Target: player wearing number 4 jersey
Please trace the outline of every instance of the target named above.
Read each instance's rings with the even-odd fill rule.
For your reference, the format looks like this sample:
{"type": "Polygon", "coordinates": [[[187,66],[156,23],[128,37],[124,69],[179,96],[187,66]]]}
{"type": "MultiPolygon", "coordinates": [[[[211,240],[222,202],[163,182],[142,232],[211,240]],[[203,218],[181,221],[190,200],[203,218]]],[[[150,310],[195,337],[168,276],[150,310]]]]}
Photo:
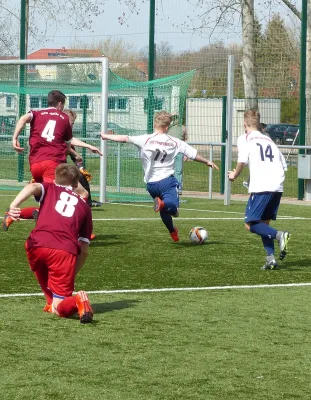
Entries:
{"type": "Polygon", "coordinates": [[[247,163],[250,171],[250,178],[249,189],[250,197],[247,204],[245,215],[245,226],[247,230],[260,236],[267,255],[265,264],[261,269],[268,270],[278,269],[278,265],[275,259],[274,250],[274,240],[278,240],[280,251],[279,259],[283,260],[287,254],[288,242],[290,235],[288,231],[278,231],[270,226],[270,219],[275,220],[279,206],[283,191],[283,184],[285,176],[286,164],[284,157],[272,140],[260,132],[260,113],[256,110],[247,110],[244,114],[244,121],[245,135],[238,137],[238,162],[235,170],[229,171],[228,176],[231,181],[234,181],[240,174],[247,163]]]}
{"type": "Polygon", "coordinates": [[[36,200],[40,202],[40,211],[35,229],[30,234],[26,242],[25,246],[30,267],[34,273],[46,298],[46,305],[43,311],[52,312],[62,317],[69,317],[78,312],[82,324],[92,322],[93,312],[86,293],[82,291],[78,292],[76,296],[72,296],[74,285],[75,277],[87,258],[92,226],[91,212],[87,203],[77,194],[73,190],[78,186],[79,172],[75,165],[61,164],[56,167],[55,174],[55,183],[35,183],[27,185],[12,202],[8,213],[13,220],[18,220],[20,216],[20,205],[31,196],[35,196],[36,200]]]}
{"type": "MultiPolygon", "coordinates": [[[[94,153],[101,154],[100,150],[75,138],[72,137],[72,127],[68,115],[63,112],[66,96],[61,92],[57,90],[53,90],[47,95],[48,108],[40,110],[31,110],[20,118],[16,125],[12,140],[14,149],[20,154],[24,151],[18,139],[20,134],[28,122],[30,125],[30,130],[29,143],[30,147],[29,160],[31,174],[36,182],[53,182],[55,175],[55,167],[61,163],[65,163],[67,153],[71,151],[71,144],[87,148],[94,153]]],[[[29,219],[33,218],[33,213],[38,211],[33,206],[22,209],[21,218],[25,219],[29,219]]],[[[6,212],[3,221],[3,228],[6,232],[13,221],[6,212]]],[[[88,198],[88,193],[79,183],[75,191],[84,198],[88,198]]]]}
{"type": "Polygon", "coordinates": [[[172,216],[177,217],[179,212],[178,182],[174,175],[174,165],[176,156],[181,153],[188,158],[205,164],[210,167],[218,169],[216,165],[197,154],[197,150],[180,140],[167,134],[170,125],[172,121],[172,115],[164,111],[157,113],[154,119],[154,133],[145,135],[135,136],[114,135],[102,133],[102,139],[120,142],[128,142],[137,146],[140,150],[140,156],[144,171],[144,178],[148,191],[154,200],[154,210],[160,213],[161,219],[170,233],[171,237],[175,242],[179,241],[178,229],[173,225],[172,216]]]}

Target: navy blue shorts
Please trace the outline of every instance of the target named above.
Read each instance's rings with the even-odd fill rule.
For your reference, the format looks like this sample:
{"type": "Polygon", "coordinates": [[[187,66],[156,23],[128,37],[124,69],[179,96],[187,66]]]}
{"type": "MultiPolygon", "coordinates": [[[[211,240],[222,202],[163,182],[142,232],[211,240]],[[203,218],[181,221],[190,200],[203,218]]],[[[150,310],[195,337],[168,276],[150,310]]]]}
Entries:
{"type": "Polygon", "coordinates": [[[179,197],[178,190],[179,184],[177,180],[174,176],[171,176],[156,182],[151,182],[147,184],[147,189],[150,194],[153,198],[158,197],[162,200],[167,204],[174,205],[177,209],[179,206],[179,197]]]}
{"type": "Polygon", "coordinates": [[[245,212],[245,222],[252,222],[270,220],[276,220],[277,213],[280,203],[281,198],[283,193],[281,192],[262,192],[260,193],[252,193],[248,201],[245,212]]]}

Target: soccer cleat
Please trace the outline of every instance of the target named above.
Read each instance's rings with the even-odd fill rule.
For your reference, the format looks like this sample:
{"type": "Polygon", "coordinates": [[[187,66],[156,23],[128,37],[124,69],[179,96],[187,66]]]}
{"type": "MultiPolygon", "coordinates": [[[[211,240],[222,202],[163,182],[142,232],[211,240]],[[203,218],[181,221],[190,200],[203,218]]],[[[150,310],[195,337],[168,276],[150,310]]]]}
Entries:
{"type": "Polygon", "coordinates": [[[82,323],[91,323],[93,319],[93,311],[89,301],[87,293],[84,291],[78,291],[76,295],[76,303],[81,324],[82,323]]]}
{"type": "Polygon", "coordinates": [[[32,214],[33,218],[35,221],[36,224],[38,219],[39,213],[39,209],[38,211],[37,209],[33,211],[32,214]]]}
{"type": "Polygon", "coordinates": [[[46,304],[43,309],[44,313],[45,312],[53,313],[53,309],[52,304],[46,304]]]}
{"type": "Polygon", "coordinates": [[[170,232],[170,235],[174,242],[178,242],[179,240],[178,229],[175,227],[173,232],[170,232]]]}
{"type": "Polygon", "coordinates": [[[7,209],[3,218],[2,226],[4,231],[8,231],[10,225],[14,222],[13,220],[8,214],[9,209],[7,209]]]}
{"type": "Polygon", "coordinates": [[[94,233],[92,233],[90,239],[90,240],[94,240],[96,236],[94,233]]]}
{"type": "Polygon", "coordinates": [[[164,202],[158,197],[157,196],[154,200],[154,211],[157,212],[161,211],[164,207],[164,202]]]}
{"type": "Polygon", "coordinates": [[[260,269],[265,270],[275,270],[279,268],[277,262],[275,260],[271,260],[271,261],[268,262],[267,260],[266,264],[260,269]]]}
{"type": "Polygon", "coordinates": [[[279,255],[280,260],[283,260],[286,256],[288,248],[288,242],[290,238],[290,233],[286,231],[284,233],[283,231],[281,238],[279,242],[280,252],[280,257],[279,255]]]}
{"type": "Polygon", "coordinates": [[[98,202],[98,201],[93,200],[89,202],[90,207],[99,207],[103,205],[103,204],[102,202],[98,202]]]}

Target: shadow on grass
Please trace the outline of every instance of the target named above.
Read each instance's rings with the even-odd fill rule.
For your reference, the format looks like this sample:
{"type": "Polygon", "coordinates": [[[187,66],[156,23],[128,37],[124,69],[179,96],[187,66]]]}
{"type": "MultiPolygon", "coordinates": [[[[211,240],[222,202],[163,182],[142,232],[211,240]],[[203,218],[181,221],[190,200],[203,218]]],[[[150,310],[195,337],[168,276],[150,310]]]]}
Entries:
{"type": "Polygon", "coordinates": [[[92,307],[94,311],[94,314],[97,314],[111,312],[128,308],[135,307],[138,302],[139,304],[139,300],[119,300],[121,301],[117,301],[108,303],[92,303],[92,307]]]}
{"type": "Polygon", "coordinates": [[[127,244],[126,243],[126,242],[121,241],[119,235],[110,235],[98,234],[94,234],[96,235],[95,239],[91,241],[91,247],[114,246],[113,245],[127,244]]]}
{"type": "MultiPolygon", "coordinates": [[[[222,244],[230,245],[230,243],[225,243],[222,241],[209,241],[205,243],[201,244],[196,244],[189,241],[190,242],[183,241],[179,241],[181,242],[175,243],[172,242],[173,245],[180,247],[199,247],[197,248],[203,247],[201,246],[207,247],[211,245],[224,245],[222,244]]],[[[235,246],[233,242],[232,244],[234,246],[235,246]]]]}
{"type": "Polygon", "coordinates": [[[301,260],[286,260],[283,265],[280,261],[279,265],[280,265],[282,269],[289,271],[299,270],[301,268],[311,268],[311,259],[305,259],[301,260]]]}

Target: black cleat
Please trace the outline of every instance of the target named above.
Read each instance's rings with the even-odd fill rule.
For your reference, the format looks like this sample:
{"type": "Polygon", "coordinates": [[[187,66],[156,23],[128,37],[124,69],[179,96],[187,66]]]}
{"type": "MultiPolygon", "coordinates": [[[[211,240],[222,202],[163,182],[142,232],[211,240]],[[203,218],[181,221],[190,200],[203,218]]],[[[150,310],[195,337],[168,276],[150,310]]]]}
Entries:
{"type": "Polygon", "coordinates": [[[98,201],[93,200],[89,202],[90,207],[99,207],[103,205],[103,204],[102,202],[98,202],[98,201]]]}
{"type": "Polygon", "coordinates": [[[288,248],[288,242],[291,236],[289,232],[285,231],[284,233],[283,231],[281,238],[279,242],[280,252],[280,257],[279,255],[280,260],[283,260],[286,256],[288,248]]]}
{"type": "Polygon", "coordinates": [[[260,268],[263,270],[274,270],[279,269],[279,267],[276,261],[275,260],[272,260],[268,262],[267,260],[266,264],[262,267],[260,268]]]}

